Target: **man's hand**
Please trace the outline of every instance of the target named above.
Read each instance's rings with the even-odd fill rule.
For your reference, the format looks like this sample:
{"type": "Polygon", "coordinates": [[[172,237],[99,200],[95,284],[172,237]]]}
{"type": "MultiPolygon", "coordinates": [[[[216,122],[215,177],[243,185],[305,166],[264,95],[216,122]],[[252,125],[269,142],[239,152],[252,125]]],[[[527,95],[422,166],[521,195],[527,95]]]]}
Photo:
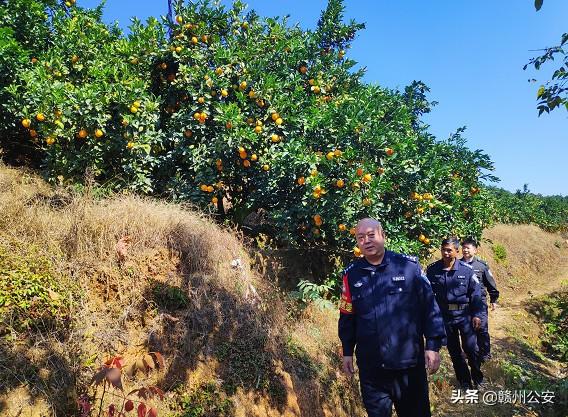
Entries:
{"type": "Polygon", "coordinates": [[[343,372],[344,372],[350,377],[352,377],[354,373],[354,369],[353,356],[343,356],[343,372]]]}
{"type": "Polygon", "coordinates": [[[495,303],[491,303],[491,310],[494,311],[496,310],[497,306],[497,304],[495,303]]]}
{"type": "Polygon", "coordinates": [[[426,368],[429,374],[433,374],[437,372],[439,368],[440,364],[440,356],[439,352],[429,350],[425,350],[425,362],[426,368]]]}
{"type": "Polygon", "coordinates": [[[480,329],[481,325],[481,319],[478,317],[473,317],[472,319],[472,323],[474,330],[476,330],[480,329]]]}

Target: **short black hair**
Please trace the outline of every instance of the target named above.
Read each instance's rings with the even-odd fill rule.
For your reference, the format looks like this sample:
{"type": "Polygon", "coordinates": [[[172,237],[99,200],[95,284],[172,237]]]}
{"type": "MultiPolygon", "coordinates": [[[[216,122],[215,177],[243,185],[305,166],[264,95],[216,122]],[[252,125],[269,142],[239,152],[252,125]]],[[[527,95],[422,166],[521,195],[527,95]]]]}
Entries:
{"type": "Polygon", "coordinates": [[[466,237],[468,238],[464,238],[461,243],[462,246],[468,244],[474,246],[476,249],[479,245],[476,239],[472,237],[466,237]]]}
{"type": "Polygon", "coordinates": [[[442,240],[441,244],[441,248],[442,247],[446,245],[452,245],[457,251],[460,247],[460,242],[458,238],[454,236],[450,237],[448,237],[442,240]]]}

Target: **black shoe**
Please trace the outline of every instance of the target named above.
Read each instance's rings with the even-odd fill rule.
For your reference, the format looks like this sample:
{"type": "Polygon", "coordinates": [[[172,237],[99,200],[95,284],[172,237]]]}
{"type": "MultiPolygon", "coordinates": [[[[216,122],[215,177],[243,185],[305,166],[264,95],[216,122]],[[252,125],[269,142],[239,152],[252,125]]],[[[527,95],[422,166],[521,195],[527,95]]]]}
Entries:
{"type": "Polygon", "coordinates": [[[468,390],[472,389],[472,385],[469,383],[463,382],[465,383],[460,383],[460,389],[465,392],[467,390],[468,390]]]}
{"type": "Polygon", "coordinates": [[[474,382],[474,387],[476,390],[483,391],[487,390],[488,386],[486,382],[482,381],[478,382],[474,382]]]}

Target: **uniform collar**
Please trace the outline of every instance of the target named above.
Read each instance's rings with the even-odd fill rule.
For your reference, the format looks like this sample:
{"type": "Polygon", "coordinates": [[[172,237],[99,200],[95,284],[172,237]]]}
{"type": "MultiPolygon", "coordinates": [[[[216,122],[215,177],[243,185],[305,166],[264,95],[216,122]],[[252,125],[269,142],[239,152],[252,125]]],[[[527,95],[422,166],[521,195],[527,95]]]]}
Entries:
{"type": "Polygon", "coordinates": [[[363,269],[373,271],[381,267],[388,265],[392,256],[392,252],[385,249],[385,253],[383,258],[380,264],[376,265],[370,264],[365,257],[362,258],[360,268],[363,269]]]}
{"type": "MultiPolygon", "coordinates": [[[[450,270],[447,271],[454,271],[458,269],[460,260],[456,258],[454,263],[450,270]]],[[[440,259],[438,260],[440,267],[441,270],[445,270],[443,259],[440,259]]]]}

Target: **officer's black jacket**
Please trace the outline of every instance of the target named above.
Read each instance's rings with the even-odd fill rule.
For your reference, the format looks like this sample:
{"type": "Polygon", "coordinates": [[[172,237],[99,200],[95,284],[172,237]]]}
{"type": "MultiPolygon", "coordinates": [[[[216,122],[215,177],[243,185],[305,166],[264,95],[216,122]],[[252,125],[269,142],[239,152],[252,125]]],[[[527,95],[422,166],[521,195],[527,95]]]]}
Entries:
{"type": "Polygon", "coordinates": [[[449,271],[445,271],[443,262],[441,259],[427,266],[427,277],[430,282],[438,304],[445,318],[460,317],[466,315],[480,317],[484,309],[481,298],[479,280],[475,274],[471,266],[460,260],[456,259],[453,266],[449,271]],[[465,309],[452,310],[448,309],[449,304],[469,305],[465,309]]]}
{"type": "Polygon", "coordinates": [[[473,257],[469,262],[465,261],[470,265],[476,274],[480,282],[481,296],[483,302],[486,303],[487,292],[490,298],[490,303],[494,303],[498,300],[499,296],[499,292],[496,286],[496,283],[494,278],[487,263],[477,257],[473,257]]]}
{"type": "Polygon", "coordinates": [[[438,351],[447,341],[442,317],[430,285],[422,273],[417,258],[386,251],[382,263],[376,266],[369,263],[363,258],[352,263],[344,272],[338,329],[343,348],[343,356],[352,356],[356,347],[357,363],[360,369],[380,367],[387,369],[405,369],[424,364],[424,349],[438,351]]]}

